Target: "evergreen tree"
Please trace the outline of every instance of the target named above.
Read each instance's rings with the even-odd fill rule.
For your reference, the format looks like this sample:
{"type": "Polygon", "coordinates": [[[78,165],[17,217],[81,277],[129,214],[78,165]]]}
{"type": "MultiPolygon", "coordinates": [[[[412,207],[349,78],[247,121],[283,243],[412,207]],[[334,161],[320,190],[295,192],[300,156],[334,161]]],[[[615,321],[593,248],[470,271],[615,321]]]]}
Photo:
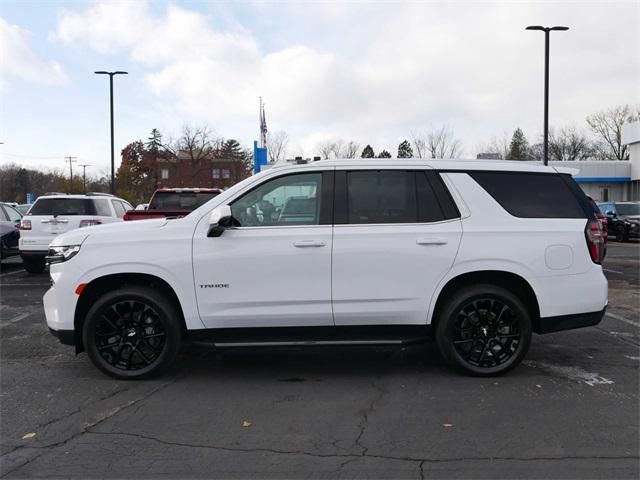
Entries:
{"type": "Polygon", "coordinates": [[[386,150],[382,150],[378,156],[378,158],[392,158],[391,153],[386,150]]]}
{"type": "Polygon", "coordinates": [[[162,136],[158,129],[153,128],[148,138],[148,142],[144,143],[148,151],[156,153],[164,148],[162,142],[162,136]]]}
{"type": "Polygon", "coordinates": [[[520,128],[517,128],[514,132],[511,140],[510,147],[506,160],[527,160],[529,157],[529,144],[524,134],[520,128]]]}
{"type": "Polygon", "coordinates": [[[361,158],[374,158],[375,156],[375,154],[371,146],[369,145],[367,145],[363,150],[361,156],[361,158]]]}
{"type": "Polygon", "coordinates": [[[234,160],[239,160],[243,158],[245,152],[243,151],[242,147],[237,140],[233,139],[229,139],[222,142],[220,149],[220,157],[222,158],[234,160]]]}
{"type": "Polygon", "coordinates": [[[413,158],[414,154],[413,155],[413,150],[410,143],[406,140],[404,140],[399,144],[397,158],[413,158]]]}

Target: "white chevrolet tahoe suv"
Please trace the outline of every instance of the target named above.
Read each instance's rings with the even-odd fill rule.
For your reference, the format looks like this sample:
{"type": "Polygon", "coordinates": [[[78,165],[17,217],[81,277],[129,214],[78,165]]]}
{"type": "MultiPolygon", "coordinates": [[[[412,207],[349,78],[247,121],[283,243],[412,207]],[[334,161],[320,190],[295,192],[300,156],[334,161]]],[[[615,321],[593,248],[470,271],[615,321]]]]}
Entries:
{"type": "Polygon", "coordinates": [[[433,335],[441,354],[450,365],[476,375],[498,375],[517,365],[528,351],[532,335],[594,325],[600,321],[607,305],[607,283],[600,264],[604,250],[602,228],[592,204],[569,175],[552,168],[513,162],[378,159],[326,161],[273,168],[238,183],[183,218],[120,223],[76,230],[56,237],[49,250],[51,288],[43,298],[48,327],[59,340],[85,352],[99,369],[116,378],[142,378],[156,373],[172,362],[184,341],[205,340],[214,345],[323,345],[335,343],[377,344],[413,341],[433,335]]]}
{"type": "Polygon", "coordinates": [[[19,243],[19,249],[26,271],[30,273],[41,273],[45,267],[45,260],[50,242],[58,235],[77,228],[122,221],[125,212],[133,208],[127,201],[109,194],[99,193],[89,193],[84,195],[55,193],[40,196],[22,219],[19,227],[21,231],[19,243]]]}

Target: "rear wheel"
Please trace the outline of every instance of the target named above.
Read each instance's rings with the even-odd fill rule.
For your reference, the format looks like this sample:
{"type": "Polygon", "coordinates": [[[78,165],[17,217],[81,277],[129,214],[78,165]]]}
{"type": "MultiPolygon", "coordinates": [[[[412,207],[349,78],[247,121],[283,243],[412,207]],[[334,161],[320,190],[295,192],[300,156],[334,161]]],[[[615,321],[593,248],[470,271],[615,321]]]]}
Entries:
{"type": "Polygon", "coordinates": [[[492,376],[504,373],[520,363],[528,350],[531,341],[532,327],[530,315],[526,308],[518,298],[506,289],[492,285],[478,285],[465,288],[453,295],[440,312],[435,331],[437,346],[447,363],[456,368],[478,376],[492,376]]]}
{"type": "Polygon", "coordinates": [[[137,379],[150,377],[159,373],[174,361],[181,345],[182,331],[178,312],[175,306],[158,292],[146,287],[132,286],[123,288],[104,294],[88,312],[83,328],[83,340],[85,348],[92,362],[103,372],[115,378],[124,379],[137,379]]]}
{"type": "Polygon", "coordinates": [[[45,270],[46,263],[44,258],[23,258],[23,262],[25,270],[29,273],[38,274],[36,273],[41,273],[45,270]]]}

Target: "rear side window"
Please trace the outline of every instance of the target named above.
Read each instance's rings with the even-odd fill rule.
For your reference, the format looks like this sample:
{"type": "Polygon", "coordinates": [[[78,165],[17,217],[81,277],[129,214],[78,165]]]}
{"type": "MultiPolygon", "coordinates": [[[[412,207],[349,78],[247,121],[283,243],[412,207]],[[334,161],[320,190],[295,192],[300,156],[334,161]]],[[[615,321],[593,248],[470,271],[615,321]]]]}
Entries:
{"type": "Polygon", "coordinates": [[[91,199],[73,198],[39,198],[34,204],[29,213],[31,215],[81,215],[96,215],[96,209],[94,203],[91,199]]]}
{"type": "Polygon", "coordinates": [[[112,215],[111,210],[108,204],[108,200],[94,200],[95,204],[96,211],[96,215],[100,216],[104,216],[111,217],[112,215]]]}
{"type": "Polygon", "coordinates": [[[347,173],[347,219],[349,224],[387,223],[408,223],[415,222],[416,213],[415,190],[411,173],[403,171],[353,171],[347,173]]]}
{"type": "Polygon", "coordinates": [[[503,208],[513,216],[525,218],[587,218],[585,207],[588,199],[576,184],[577,192],[570,183],[575,181],[569,176],[565,178],[557,174],[547,174],[511,172],[469,172],[469,175],[487,191],[503,208]],[[584,203],[580,200],[579,193],[584,197],[584,203]]]}
{"type": "Polygon", "coordinates": [[[115,210],[115,216],[119,218],[123,217],[125,213],[125,210],[121,202],[113,199],[112,203],[115,210]]]}
{"type": "Polygon", "coordinates": [[[431,223],[459,217],[459,212],[440,176],[432,171],[412,170],[408,171],[398,170],[359,170],[355,171],[336,171],[334,224],[383,224],[406,223],[431,223]]]}

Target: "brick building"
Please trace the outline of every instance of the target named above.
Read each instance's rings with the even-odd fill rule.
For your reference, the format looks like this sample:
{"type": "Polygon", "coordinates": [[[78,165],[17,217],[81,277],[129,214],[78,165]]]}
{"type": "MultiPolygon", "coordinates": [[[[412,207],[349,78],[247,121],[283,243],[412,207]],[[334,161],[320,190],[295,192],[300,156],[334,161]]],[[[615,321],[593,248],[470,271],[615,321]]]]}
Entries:
{"type": "Polygon", "coordinates": [[[208,156],[195,160],[186,152],[180,152],[177,157],[156,157],[156,173],[157,183],[156,188],[188,187],[217,188],[226,189],[250,175],[241,161],[233,159],[219,158],[208,156]]]}

